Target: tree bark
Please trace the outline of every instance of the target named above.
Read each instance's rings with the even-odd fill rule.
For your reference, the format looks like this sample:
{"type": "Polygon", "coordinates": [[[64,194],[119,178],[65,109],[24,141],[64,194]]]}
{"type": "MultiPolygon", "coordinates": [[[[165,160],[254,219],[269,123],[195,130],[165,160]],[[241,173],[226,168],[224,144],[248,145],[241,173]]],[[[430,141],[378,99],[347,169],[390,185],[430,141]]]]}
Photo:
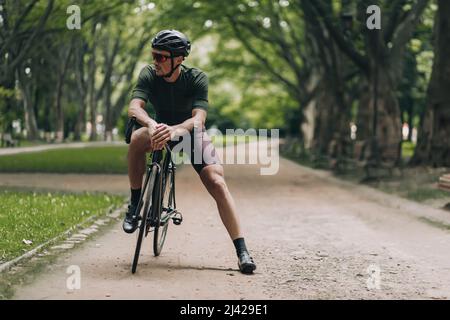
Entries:
{"type": "Polygon", "coordinates": [[[84,67],[84,57],[86,53],[87,49],[87,45],[81,37],[77,44],[75,55],[75,75],[78,88],[78,94],[79,108],[74,131],[74,141],[80,141],[83,133],[85,129],[85,124],[87,104],[86,98],[87,94],[87,90],[86,85],[84,67]]]}
{"type": "Polygon", "coordinates": [[[63,49],[63,55],[58,74],[56,89],[55,107],[56,115],[56,124],[57,122],[56,131],[56,142],[63,142],[64,138],[64,112],[63,107],[61,101],[62,100],[63,88],[70,58],[71,54],[71,45],[63,49]]]}
{"type": "Polygon", "coordinates": [[[435,21],[435,36],[434,57],[432,73],[427,93],[427,104],[424,118],[420,127],[418,143],[411,164],[416,165],[430,165],[435,167],[446,166],[450,167],[450,65],[450,2],[446,0],[438,0],[438,8],[435,21]]]}
{"type": "MultiPolygon", "coordinates": [[[[366,108],[362,114],[369,115],[372,111],[372,115],[377,117],[375,127],[372,118],[368,125],[376,135],[375,140],[382,146],[378,151],[383,159],[389,161],[399,159],[401,138],[400,109],[395,94],[401,73],[403,52],[407,43],[412,38],[412,32],[420,21],[420,17],[429,0],[417,0],[401,22],[397,21],[395,15],[391,15],[388,28],[382,31],[376,30],[365,30],[364,34],[366,55],[362,55],[333,22],[332,12],[324,7],[321,1],[305,2],[322,20],[328,31],[341,51],[346,54],[365,75],[369,84],[371,93],[370,98],[366,96],[360,102],[360,107],[366,108]],[[374,89],[374,83],[378,83],[378,89],[374,89]],[[361,103],[369,99],[366,106],[361,103]],[[376,115],[372,110],[376,104],[376,115]],[[390,47],[388,43],[388,39],[392,39],[390,47]]],[[[358,3],[361,21],[365,19],[365,9],[370,2],[366,0],[358,3]]]]}
{"type": "Polygon", "coordinates": [[[97,97],[95,89],[95,76],[97,67],[96,64],[97,37],[97,31],[96,29],[97,23],[93,23],[92,29],[93,39],[93,44],[91,50],[91,54],[88,65],[88,82],[89,102],[90,116],[91,130],[89,140],[94,142],[97,138],[96,120],[97,112],[97,102],[96,97],[97,97]]]}
{"type": "Polygon", "coordinates": [[[17,71],[17,76],[19,84],[20,89],[23,95],[23,99],[25,127],[27,134],[27,140],[37,140],[39,137],[39,133],[37,123],[36,114],[34,108],[33,92],[35,89],[32,83],[33,79],[29,78],[28,80],[23,74],[24,70],[20,67],[17,71]]]}

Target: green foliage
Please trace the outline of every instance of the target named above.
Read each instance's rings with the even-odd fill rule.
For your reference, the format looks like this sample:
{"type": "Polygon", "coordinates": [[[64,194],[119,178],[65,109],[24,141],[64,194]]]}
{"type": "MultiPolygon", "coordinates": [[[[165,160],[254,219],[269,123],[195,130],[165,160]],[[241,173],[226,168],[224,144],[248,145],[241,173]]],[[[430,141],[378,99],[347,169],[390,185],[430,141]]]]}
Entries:
{"type": "Polygon", "coordinates": [[[5,127],[8,122],[10,121],[11,114],[10,110],[8,113],[6,100],[12,98],[14,95],[15,91],[4,87],[0,86],[0,130],[5,127]]]}
{"type": "Polygon", "coordinates": [[[402,144],[402,157],[404,158],[408,158],[408,159],[412,157],[414,153],[415,145],[414,143],[408,141],[404,141],[402,144]]]}
{"type": "MultiPolygon", "coordinates": [[[[187,65],[201,68],[208,74],[210,81],[210,107],[206,126],[216,126],[220,129],[240,127],[245,129],[251,127],[279,128],[296,136],[302,123],[306,91],[312,88],[311,79],[332,78],[337,63],[338,82],[342,82],[342,90],[355,120],[363,75],[349,60],[348,65],[343,61],[349,59],[340,51],[335,60],[319,55],[321,47],[339,52],[338,46],[334,46],[331,35],[318,32],[323,23],[317,13],[305,11],[309,2],[295,1],[255,1],[233,0],[228,1],[190,0],[122,1],[118,0],[78,1],[82,15],[82,30],[70,30],[66,29],[67,7],[73,3],[67,0],[56,0],[50,15],[37,37],[30,40],[29,34],[38,27],[38,22],[47,8],[48,2],[37,2],[18,29],[31,41],[33,50],[28,50],[14,70],[5,70],[8,77],[2,84],[16,77],[16,71],[23,76],[26,67],[32,71],[19,82],[29,91],[36,114],[38,129],[49,132],[57,130],[56,95],[55,89],[62,69],[61,63],[66,53],[70,52],[68,67],[64,80],[62,102],[66,137],[75,130],[80,114],[84,114],[84,123],[91,120],[91,108],[105,120],[108,108],[114,125],[123,134],[129,97],[138,73],[143,66],[151,62],[149,41],[158,30],[172,28],[185,32],[193,42],[191,56],[185,61],[187,65]],[[118,43],[116,55],[110,65],[108,61],[118,43]],[[320,34],[325,38],[317,41],[320,34]]],[[[413,119],[417,123],[424,111],[426,90],[430,76],[433,57],[432,31],[437,7],[435,1],[431,1],[404,54],[403,65],[395,66],[404,70],[397,94],[404,119],[413,119]]],[[[330,20],[340,34],[344,33],[341,13],[351,10],[354,15],[352,28],[345,34],[357,53],[370,58],[365,23],[365,1],[321,1],[320,2],[330,16],[330,20]]],[[[11,124],[12,120],[20,118],[24,127],[23,88],[19,88],[20,94],[12,95],[7,110],[4,101],[0,100],[0,122],[11,124]]],[[[398,1],[381,1],[384,25],[396,12],[399,23],[417,2],[412,0],[399,7],[398,1]]],[[[6,6],[10,25],[18,20],[26,8],[9,1],[6,6]]],[[[9,47],[12,52],[27,44],[16,37],[9,47]]],[[[0,53],[0,66],[4,65],[4,56],[0,53]]]]}

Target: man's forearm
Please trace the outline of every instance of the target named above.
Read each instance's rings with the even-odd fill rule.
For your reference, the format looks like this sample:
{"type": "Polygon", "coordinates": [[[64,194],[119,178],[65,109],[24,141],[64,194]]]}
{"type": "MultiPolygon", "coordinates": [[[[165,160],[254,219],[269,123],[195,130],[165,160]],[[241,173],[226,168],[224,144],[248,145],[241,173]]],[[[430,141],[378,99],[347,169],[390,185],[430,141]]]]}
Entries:
{"type": "Polygon", "coordinates": [[[174,125],[176,135],[182,135],[187,131],[191,132],[193,130],[194,126],[198,128],[202,129],[203,125],[204,125],[200,117],[196,116],[195,116],[191,118],[190,118],[179,124],[178,125],[174,125]]]}
{"type": "Polygon", "coordinates": [[[138,123],[139,123],[144,126],[149,127],[155,128],[157,124],[157,122],[150,117],[144,109],[140,106],[132,103],[129,108],[128,112],[128,116],[131,117],[135,117],[138,123]]]}

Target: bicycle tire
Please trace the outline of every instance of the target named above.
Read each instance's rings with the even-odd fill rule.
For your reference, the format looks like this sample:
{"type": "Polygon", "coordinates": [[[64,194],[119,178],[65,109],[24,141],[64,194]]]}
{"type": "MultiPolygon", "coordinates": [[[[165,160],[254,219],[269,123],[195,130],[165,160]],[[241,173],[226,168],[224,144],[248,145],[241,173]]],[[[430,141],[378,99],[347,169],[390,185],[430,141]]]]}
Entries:
{"type": "Polygon", "coordinates": [[[136,245],[135,252],[132,265],[132,273],[134,274],[136,271],[140,253],[143,238],[146,228],[147,220],[151,206],[153,190],[154,188],[155,179],[157,172],[157,167],[153,166],[149,174],[150,176],[145,179],[148,183],[146,187],[144,183],[144,193],[143,198],[145,202],[141,205],[140,210],[143,206],[143,210],[141,218],[141,222],[139,228],[139,232],[136,245]]]}
{"type": "Polygon", "coordinates": [[[159,178],[159,186],[157,189],[157,194],[158,204],[156,213],[157,217],[156,221],[159,223],[155,226],[154,233],[153,250],[155,256],[159,256],[161,252],[165,242],[170,221],[168,218],[162,226],[160,225],[161,219],[161,215],[164,207],[168,209],[171,205],[173,200],[172,191],[172,186],[174,181],[173,176],[173,170],[168,168],[168,163],[164,171],[165,175],[161,174],[159,178]],[[164,202],[167,200],[167,203],[164,202]]]}

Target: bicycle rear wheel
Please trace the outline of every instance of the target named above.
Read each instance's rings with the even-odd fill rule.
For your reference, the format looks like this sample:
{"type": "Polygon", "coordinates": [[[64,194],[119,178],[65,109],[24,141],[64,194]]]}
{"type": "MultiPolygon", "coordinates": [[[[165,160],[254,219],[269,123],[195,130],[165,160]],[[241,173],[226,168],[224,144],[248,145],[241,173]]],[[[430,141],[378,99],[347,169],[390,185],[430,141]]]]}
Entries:
{"type": "Polygon", "coordinates": [[[158,199],[158,207],[154,209],[158,209],[154,213],[157,214],[157,221],[160,222],[155,225],[154,235],[153,250],[155,256],[159,256],[162,250],[166,237],[169,224],[171,218],[170,213],[174,209],[173,188],[172,188],[174,181],[174,172],[172,167],[168,164],[162,173],[159,178],[159,186],[157,190],[158,195],[156,199],[158,199]]]}
{"type": "Polygon", "coordinates": [[[149,214],[151,209],[152,201],[152,196],[155,183],[155,179],[157,175],[157,167],[153,166],[151,170],[148,173],[144,184],[143,193],[138,209],[140,218],[139,232],[137,237],[137,241],[133,260],[132,269],[133,275],[136,271],[139,257],[144,234],[146,235],[146,229],[148,221],[149,214]]]}

